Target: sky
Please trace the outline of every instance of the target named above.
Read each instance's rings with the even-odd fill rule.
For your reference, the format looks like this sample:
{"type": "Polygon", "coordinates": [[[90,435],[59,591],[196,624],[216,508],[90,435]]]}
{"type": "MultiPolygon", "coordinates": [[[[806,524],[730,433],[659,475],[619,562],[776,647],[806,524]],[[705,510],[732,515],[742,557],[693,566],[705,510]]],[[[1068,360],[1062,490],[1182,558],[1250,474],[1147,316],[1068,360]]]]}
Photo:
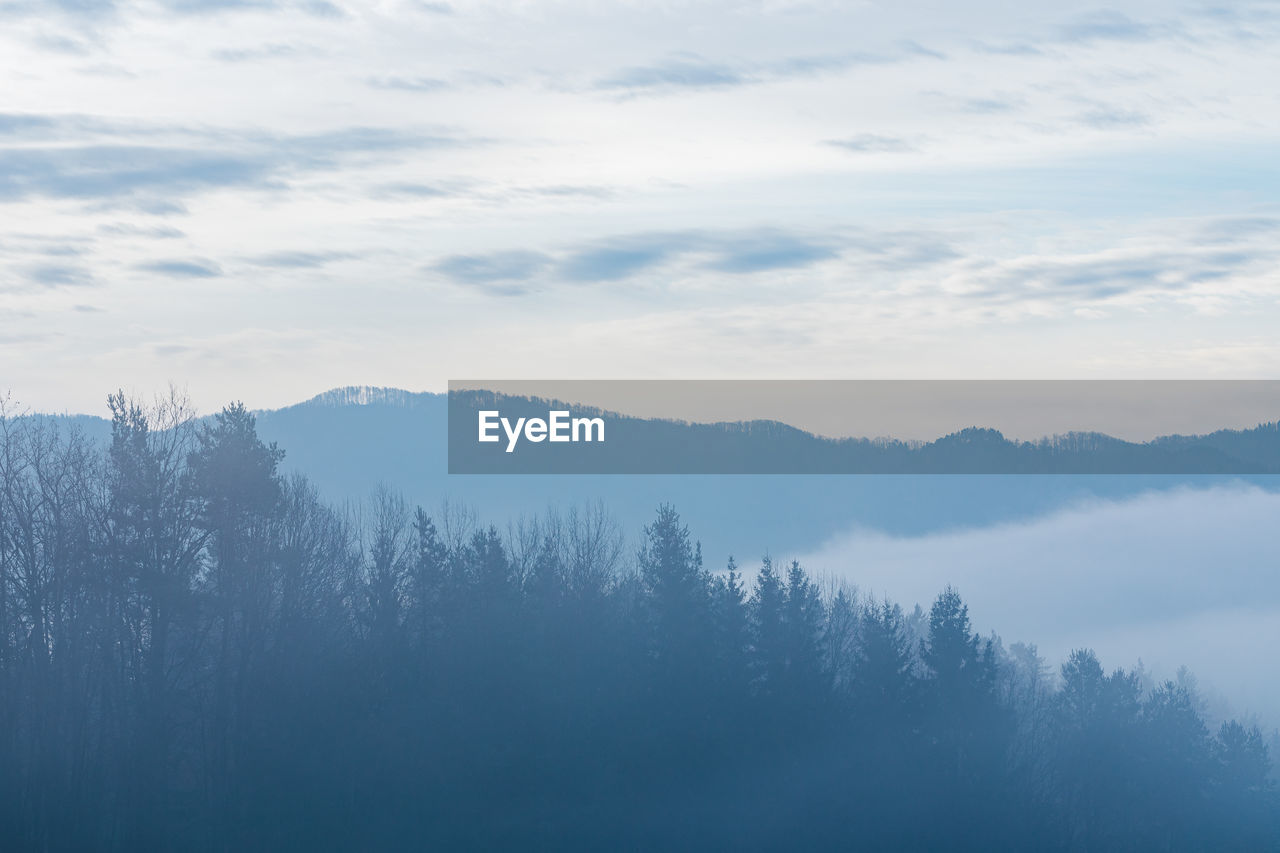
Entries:
{"type": "Polygon", "coordinates": [[[0,393],[33,410],[103,414],[109,390],[184,387],[204,412],[239,398],[255,409],[287,405],[337,385],[377,385],[441,391],[449,378],[1277,378],[1280,374],[1280,86],[1280,3],[1123,2],[1106,5],[1037,2],[346,2],[271,0],[0,0],[0,393]]]}

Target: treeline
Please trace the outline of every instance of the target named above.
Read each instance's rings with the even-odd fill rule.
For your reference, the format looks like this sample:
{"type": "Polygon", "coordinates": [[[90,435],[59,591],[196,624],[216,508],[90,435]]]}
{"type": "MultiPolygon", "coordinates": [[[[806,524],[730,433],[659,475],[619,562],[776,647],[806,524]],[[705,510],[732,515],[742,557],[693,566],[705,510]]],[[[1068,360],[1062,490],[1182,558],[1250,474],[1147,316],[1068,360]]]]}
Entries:
{"type": "Polygon", "coordinates": [[[111,445],[101,448],[45,419],[0,416],[0,850],[173,850],[624,849],[1268,850],[1280,848],[1280,816],[1262,733],[1233,721],[1209,731],[1190,689],[1170,682],[1148,688],[1135,672],[1105,672],[1092,652],[1076,651],[1055,679],[1032,648],[976,635],[959,594],[944,589],[926,613],[819,585],[797,564],[711,572],[673,508],[661,507],[635,554],[599,506],[517,522],[501,533],[456,508],[433,518],[386,490],[360,505],[332,508],[303,477],[280,475],[281,450],[258,439],[253,417],[239,404],[201,421],[175,396],[149,407],[113,394],[111,445]]]}

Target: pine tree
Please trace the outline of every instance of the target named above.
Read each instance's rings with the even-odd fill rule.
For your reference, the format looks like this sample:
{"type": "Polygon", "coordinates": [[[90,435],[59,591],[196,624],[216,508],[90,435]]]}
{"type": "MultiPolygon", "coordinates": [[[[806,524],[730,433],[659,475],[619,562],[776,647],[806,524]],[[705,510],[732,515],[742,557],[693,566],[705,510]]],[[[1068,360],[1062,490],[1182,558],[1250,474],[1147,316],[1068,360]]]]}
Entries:
{"type": "Polygon", "coordinates": [[[879,604],[868,602],[860,611],[852,680],[856,698],[855,706],[862,714],[879,725],[887,725],[894,722],[909,724],[919,718],[918,691],[914,658],[901,607],[886,600],[879,604]]]}
{"type": "Polygon", "coordinates": [[[422,508],[415,509],[414,528],[417,537],[410,588],[412,619],[419,643],[426,643],[439,634],[452,604],[450,597],[449,554],[432,519],[422,508]]]}
{"type": "Polygon", "coordinates": [[[758,692],[772,692],[780,690],[785,675],[787,650],[784,622],[784,614],[786,594],[782,582],[773,568],[772,559],[766,556],[758,573],[750,602],[753,682],[758,692]]]}
{"type": "Polygon", "coordinates": [[[746,681],[746,652],[749,641],[746,596],[741,577],[734,559],[729,556],[725,576],[716,578],[712,588],[713,609],[719,660],[723,673],[722,678],[731,684],[746,681]]]}
{"type": "Polygon", "coordinates": [[[207,787],[214,811],[229,823],[244,806],[250,792],[233,780],[236,769],[249,753],[248,738],[258,706],[252,678],[266,645],[272,591],[270,530],[282,506],[282,486],[276,470],[284,454],[273,444],[265,444],[258,438],[254,416],[239,402],[227,407],[198,433],[198,444],[189,457],[187,468],[200,509],[201,523],[208,537],[207,586],[215,615],[211,708],[205,736],[210,744],[207,787]]]}
{"type": "Polygon", "coordinates": [[[651,624],[653,647],[659,658],[692,661],[704,653],[710,641],[708,580],[703,571],[700,547],[692,541],[689,531],[672,506],[665,504],[659,507],[656,520],[645,528],[643,542],[638,558],[651,624]]]}
{"type": "Polygon", "coordinates": [[[784,639],[787,676],[793,690],[815,702],[823,691],[823,664],[821,650],[823,627],[826,615],[820,592],[797,561],[793,561],[788,571],[784,597],[784,639]]]}

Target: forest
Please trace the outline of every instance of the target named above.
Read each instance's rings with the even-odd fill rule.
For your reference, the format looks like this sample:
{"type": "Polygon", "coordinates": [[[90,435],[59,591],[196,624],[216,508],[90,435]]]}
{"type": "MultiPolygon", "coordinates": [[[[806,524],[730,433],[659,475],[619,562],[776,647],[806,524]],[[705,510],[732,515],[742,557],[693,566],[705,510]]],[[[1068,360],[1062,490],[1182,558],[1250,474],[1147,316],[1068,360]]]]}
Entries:
{"type": "Polygon", "coordinates": [[[1050,668],[1030,646],[975,632],[960,592],[948,586],[926,608],[902,606],[767,560],[711,566],[673,506],[661,505],[644,531],[624,531],[598,503],[487,525],[476,510],[449,504],[428,513],[387,488],[332,506],[303,475],[282,473],[283,450],[258,438],[254,416],[240,403],[200,419],[178,393],[148,402],[111,394],[111,440],[97,443],[56,420],[0,410],[0,849],[41,851],[470,850],[1280,850],[1280,810],[1265,732],[1246,721],[1210,721],[1188,681],[1152,683],[1139,670],[1107,669],[1088,648],[1050,668]]]}

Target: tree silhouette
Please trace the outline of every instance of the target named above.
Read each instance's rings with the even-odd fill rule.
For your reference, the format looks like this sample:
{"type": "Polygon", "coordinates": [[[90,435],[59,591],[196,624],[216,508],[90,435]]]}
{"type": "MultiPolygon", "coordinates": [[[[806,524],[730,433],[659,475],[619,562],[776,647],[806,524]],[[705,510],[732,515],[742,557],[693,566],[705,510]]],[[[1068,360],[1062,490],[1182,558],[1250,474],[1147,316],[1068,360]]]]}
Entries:
{"type": "Polygon", "coordinates": [[[672,506],[661,505],[630,560],[621,531],[598,503],[520,520],[503,529],[453,505],[431,516],[388,489],[335,509],[302,474],[280,475],[282,451],[260,440],[252,414],[239,404],[197,420],[178,394],[147,405],[114,393],[111,441],[98,445],[48,419],[0,413],[0,850],[637,849],[1280,850],[1280,816],[1266,734],[1256,726],[1211,718],[1189,674],[1154,685],[1142,670],[1106,672],[1093,651],[1074,651],[1053,681],[1034,647],[978,635],[960,593],[948,586],[926,611],[863,597],[852,587],[823,588],[795,561],[781,574],[767,557],[756,571],[705,571],[699,546],[672,506]]]}

